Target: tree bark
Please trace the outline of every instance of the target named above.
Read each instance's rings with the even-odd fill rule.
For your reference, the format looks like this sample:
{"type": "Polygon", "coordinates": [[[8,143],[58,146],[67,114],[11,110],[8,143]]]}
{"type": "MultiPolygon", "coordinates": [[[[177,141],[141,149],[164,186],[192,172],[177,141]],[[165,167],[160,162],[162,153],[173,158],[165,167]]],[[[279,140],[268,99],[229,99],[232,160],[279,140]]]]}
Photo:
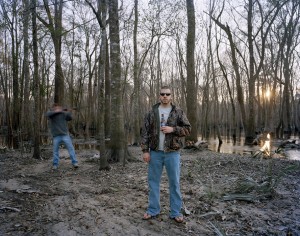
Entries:
{"type": "Polygon", "coordinates": [[[125,139],[124,126],[122,88],[121,71],[120,48],[119,26],[118,5],[118,0],[110,0],[109,3],[109,25],[110,47],[110,54],[111,68],[113,68],[111,71],[111,123],[110,121],[111,129],[111,133],[110,148],[111,150],[110,155],[110,159],[117,162],[124,161],[126,154],[125,146],[126,147],[125,139]]]}
{"type": "MultiPolygon", "coordinates": [[[[24,19],[24,26],[23,30],[24,40],[24,49],[23,70],[24,92],[24,99],[22,113],[23,113],[22,118],[22,124],[24,133],[30,137],[32,137],[32,122],[23,114],[30,114],[30,105],[29,101],[30,91],[30,78],[29,57],[29,23],[30,13],[32,13],[28,10],[25,10],[23,15],[24,19]]],[[[29,9],[30,3],[31,5],[30,0],[23,0],[23,3],[24,9],[29,9]]]]}
{"type": "Polygon", "coordinates": [[[107,10],[106,1],[104,0],[100,0],[102,1],[98,1],[101,5],[102,13],[102,17],[103,27],[101,27],[101,31],[102,35],[100,55],[99,64],[99,96],[98,100],[99,104],[98,109],[98,115],[100,123],[99,132],[99,141],[100,161],[100,165],[99,169],[102,170],[109,170],[110,168],[108,162],[107,157],[105,154],[106,150],[105,143],[105,127],[109,124],[105,123],[104,124],[105,113],[104,115],[105,101],[105,92],[106,64],[107,46],[108,46],[107,42],[106,25],[105,20],[106,22],[106,14],[107,10]]]}
{"type": "Polygon", "coordinates": [[[64,105],[65,100],[64,99],[64,77],[61,62],[61,51],[63,30],[62,23],[62,13],[64,0],[55,0],[54,5],[54,17],[52,17],[51,12],[49,6],[50,6],[48,0],[43,0],[48,19],[48,23],[42,18],[38,15],[36,16],[50,32],[52,40],[54,45],[55,59],[55,74],[54,79],[55,83],[54,94],[54,102],[59,104],[64,105]]]}
{"type": "Polygon", "coordinates": [[[134,54],[134,69],[133,67],[134,75],[134,84],[133,103],[133,107],[134,113],[133,117],[134,121],[133,123],[134,137],[133,143],[137,145],[139,144],[140,140],[141,117],[140,106],[141,108],[140,101],[140,80],[138,71],[139,67],[138,60],[137,39],[137,30],[139,17],[138,16],[138,0],[134,0],[134,12],[135,16],[134,23],[133,40],[134,54]]]}
{"type": "Polygon", "coordinates": [[[191,141],[197,142],[198,138],[197,125],[197,94],[195,72],[195,58],[194,54],[195,48],[195,11],[194,4],[193,0],[186,0],[187,15],[188,21],[187,47],[186,58],[187,56],[187,86],[188,96],[186,97],[187,115],[192,127],[192,130],[190,136],[186,138],[191,141]]]}
{"type": "Polygon", "coordinates": [[[292,121],[291,110],[292,112],[291,101],[292,88],[291,81],[292,72],[291,68],[293,63],[292,54],[294,45],[298,40],[300,32],[298,28],[299,26],[299,21],[300,17],[299,10],[300,3],[293,0],[290,19],[285,26],[284,37],[284,41],[285,43],[282,49],[283,69],[284,82],[283,95],[282,110],[283,124],[283,128],[284,138],[287,139],[291,137],[292,131],[292,121]]]}
{"type": "Polygon", "coordinates": [[[31,1],[32,15],[32,22],[33,52],[34,72],[33,71],[34,97],[34,143],[33,158],[39,159],[40,157],[40,86],[38,71],[39,66],[38,65],[38,44],[37,34],[36,13],[36,2],[37,1],[33,0],[31,1]]]}

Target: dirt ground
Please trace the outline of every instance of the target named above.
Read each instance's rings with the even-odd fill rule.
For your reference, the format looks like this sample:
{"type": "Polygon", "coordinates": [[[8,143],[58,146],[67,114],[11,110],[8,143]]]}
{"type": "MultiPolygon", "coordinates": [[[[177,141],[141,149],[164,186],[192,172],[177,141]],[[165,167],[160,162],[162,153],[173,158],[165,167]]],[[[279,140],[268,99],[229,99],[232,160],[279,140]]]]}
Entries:
{"type": "Polygon", "coordinates": [[[111,164],[111,170],[99,172],[98,168],[99,156],[97,151],[86,149],[77,151],[80,166],[77,170],[73,169],[66,151],[61,149],[61,159],[58,171],[51,170],[52,151],[50,146],[42,149],[42,160],[31,159],[31,154],[8,150],[0,155],[0,235],[61,235],[65,236],[86,235],[212,235],[300,235],[300,162],[286,159],[278,156],[270,159],[260,158],[252,158],[250,154],[241,155],[237,154],[222,154],[207,150],[199,151],[188,149],[182,149],[181,187],[184,203],[185,223],[179,224],[168,218],[169,207],[167,178],[164,171],[161,187],[161,214],[157,218],[146,221],[141,219],[147,207],[147,164],[141,161],[141,153],[139,147],[129,147],[129,151],[136,161],[128,162],[124,168],[120,163],[111,164]]]}

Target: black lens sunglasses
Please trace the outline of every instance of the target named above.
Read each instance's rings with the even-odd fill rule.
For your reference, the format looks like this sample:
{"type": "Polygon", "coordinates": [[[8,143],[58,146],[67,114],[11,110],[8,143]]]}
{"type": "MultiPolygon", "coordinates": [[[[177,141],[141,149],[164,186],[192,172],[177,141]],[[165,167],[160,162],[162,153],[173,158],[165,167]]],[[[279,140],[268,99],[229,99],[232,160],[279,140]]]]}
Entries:
{"type": "Polygon", "coordinates": [[[166,96],[164,95],[169,96],[172,94],[168,93],[160,93],[161,96],[166,96]]]}

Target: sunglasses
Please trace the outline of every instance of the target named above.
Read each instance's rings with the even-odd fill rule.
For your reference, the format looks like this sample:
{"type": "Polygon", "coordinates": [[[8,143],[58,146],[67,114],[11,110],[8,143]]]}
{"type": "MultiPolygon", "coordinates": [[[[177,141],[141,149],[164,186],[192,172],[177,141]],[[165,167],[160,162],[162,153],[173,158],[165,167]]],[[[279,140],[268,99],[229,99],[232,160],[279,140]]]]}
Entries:
{"type": "Polygon", "coordinates": [[[168,93],[160,93],[161,96],[166,96],[164,95],[169,96],[172,94],[168,93]]]}

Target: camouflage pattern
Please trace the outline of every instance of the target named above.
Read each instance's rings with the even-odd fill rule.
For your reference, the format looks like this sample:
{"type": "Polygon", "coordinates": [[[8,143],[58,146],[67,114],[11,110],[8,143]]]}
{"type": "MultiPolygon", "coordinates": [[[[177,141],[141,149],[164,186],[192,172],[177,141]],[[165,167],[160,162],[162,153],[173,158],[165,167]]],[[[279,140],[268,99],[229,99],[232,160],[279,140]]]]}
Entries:
{"type": "MultiPolygon", "coordinates": [[[[172,104],[172,109],[170,113],[167,121],[166,126],[174,127],[174,132],[165,134],[165,140],[164,151],[167,152],[179,150],[184,145],[184,141],[183,137],[190,135],[191,130],[191,126],[184,112],[179,108],[172,104]]],[[[158,108],[160,104],[159,102],[153,106],[151,112],[147,113],[144,119],[144,124],[141,131],[141,147],[143,152],[149,152],[151,148],[151,150],[157,151],[159,144],[160,122],[159,112],[158,108]]]]}

